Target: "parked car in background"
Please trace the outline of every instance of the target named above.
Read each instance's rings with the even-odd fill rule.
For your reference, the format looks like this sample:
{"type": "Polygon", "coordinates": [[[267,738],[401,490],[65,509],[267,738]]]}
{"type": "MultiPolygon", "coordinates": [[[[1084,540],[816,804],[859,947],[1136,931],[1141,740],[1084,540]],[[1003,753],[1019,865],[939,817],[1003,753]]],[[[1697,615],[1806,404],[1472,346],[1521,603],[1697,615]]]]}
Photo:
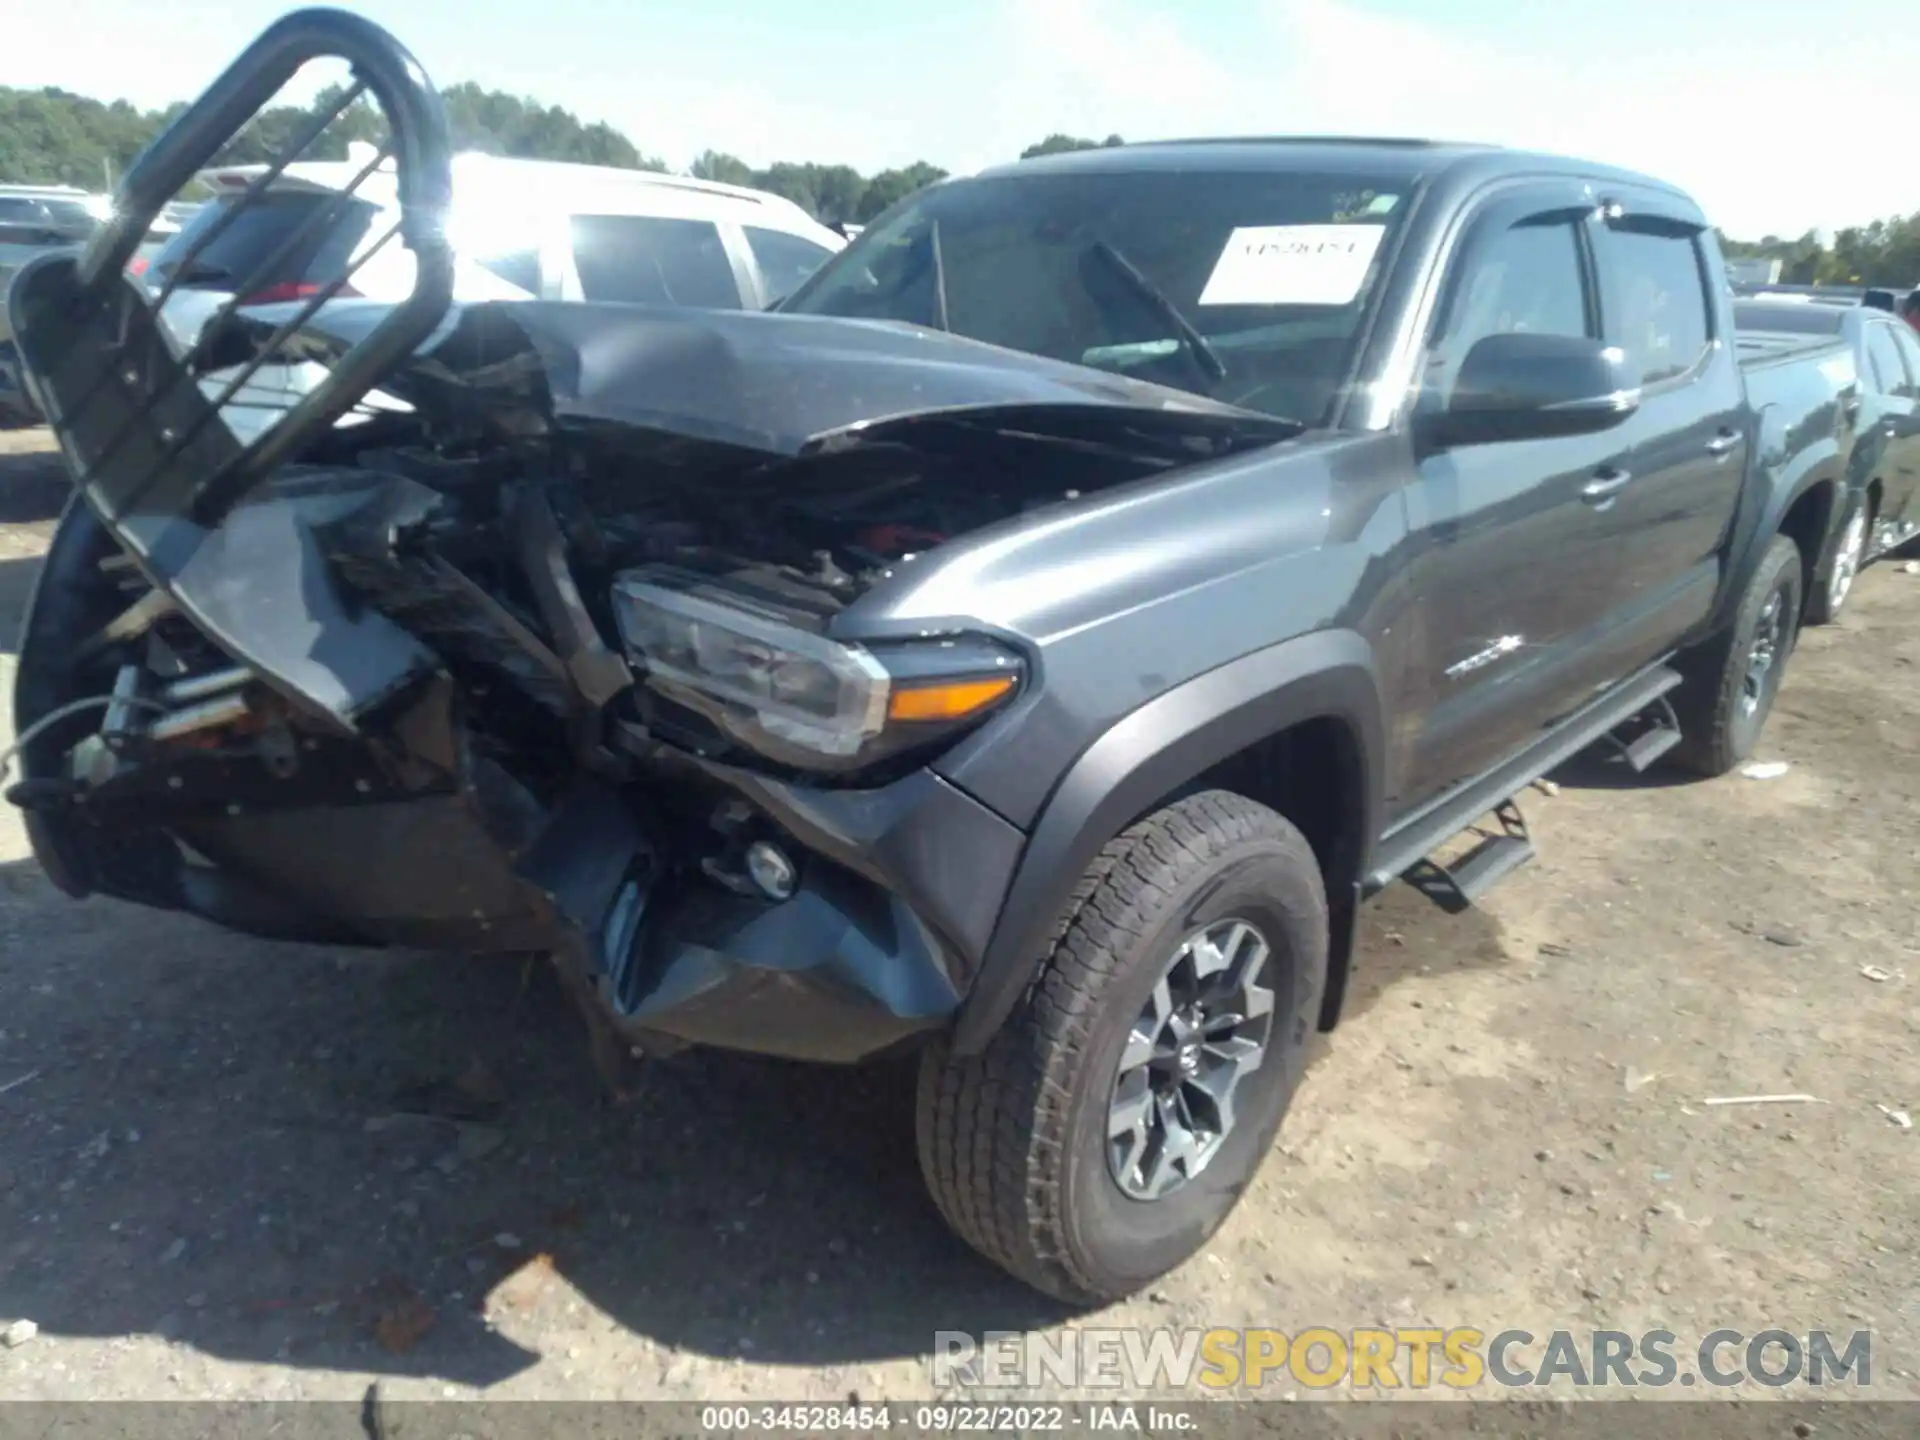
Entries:
{"type": "MultiPolygon", "coordinates": [[[[453,195],[446,222],[456,255],[454,294],[459,302],[545,298],[725,309],[763,309],[788,293],[847,242],[793,203],[760,191],[655,172],[463,153],[453,159],[453,195]]],[[[244,281],[246,306],[310,299],[330,280],[351,271],[339,299],[395,300],[411,291],[414,273],[410,253],[386,240],[399,215],[391,164],[368,171],[376,152],[356,144],[345,161],[291,163],[260,200],[241,208],[241,199],[266,165],[217,167],[198,176],[213,198],[141,269],[152,292],[166,294],[163,314],[178,343],[189,346],[244,281]]],[[[256,433],[321,376],[318,365],[272,365],[252,377],[227,420],[242,436],[256,433]]],[[[226,373],[216,371],[203,382],[212,393],[224,386],[226,373]]]]}
{"type": "Polygon", "coordinates": [[[76,243],[86,240],[110,211],[110,200],[67,186],[0,185],[0,295],[18,267],[45,249],[76,243]]]}
{"type": "Polygon", "coordinates": [[[1859,569],[1920,536],[1920,340],[1909,325],[1885,311],[1864,305],[1838,306],[1775,299],[1737,300],[1735,314],[1740,352],[1749,365],[1770,363],[1784,357],[1808,358],[1833,349],[1844,352],[1857,379],[1853,416],[1855,439],[1840,524],[1809,595],[1808,621],[1826,624],[1840,613],[1859,569]]]}
{"type": "MultiPolygon", "coordinates": [[[[0,302],[17,267],[46,249],[83,243],[113,211],[112,198],[66,187],[0,186],[0,302]]],[[[42,417],[21,376],[4,305],[0,303],[0,427],[39,424],[42,417]]],[[[189,203],[168,205],[147,230],[147,237],[128,268],[137,274],[179,230],[181,223],[199,207],[189,203]]]]}
{"type": "MultiPolygon", "coordinates": [[[[765,192],[656,172],[464,153],[453,160],[453,195],[447,222],[460,267],[455,298],[549,298],[722,308],[764,308],[788,293],[846,242],[789,200],[765,192]]],[[[345,162],[294,162],[272,185],[266,202],[230,219],[228,213],[266,166],[221,167],[200,174],[213,198],[153,262],[154,278],[213,301],[233,293],[221,283],[249,277],[260,303],[310,294],[344,266],[363,265],[343,293],[381,300],[407,293],[411,267],[397,245],[372,252],[397,217],[391,165],[373,171],[350,199],[343,196],[373,157],[370,148],[357,146],[345,162]],[[279,258],[275,247],[330,205],[340,212],[279,258]],[[177,276],[172,268],[192,253],[192,273],[177,276]],[[258,269],[269,258],[277,258],[270,274],[258,269]]]]}
{"type": "MultiPolygon", "coordinates": [[[[0,185],[0,297],[21,265],[47,249],[82,242],[94,232],[107,207],[83,190],[62,186],[0,185]]],[[[0,426],[38,423],[38,412],[23,386],[4,318],[0,314],[0,426]]]]}
{"type": "Polygon", "coordinates": [[[95,208],[88,205],[85,195],[39,194],[22,191],[0,191],[0,246],[36,249],[82,241],[91,235],[101,219],[95,208]]]}

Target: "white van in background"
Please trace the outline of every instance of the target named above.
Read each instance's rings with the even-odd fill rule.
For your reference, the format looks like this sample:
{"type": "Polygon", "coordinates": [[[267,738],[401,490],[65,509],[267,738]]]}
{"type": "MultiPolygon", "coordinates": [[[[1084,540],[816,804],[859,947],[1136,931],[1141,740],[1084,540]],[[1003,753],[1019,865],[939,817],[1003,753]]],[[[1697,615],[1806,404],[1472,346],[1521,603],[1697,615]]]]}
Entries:
{"type": "MultiPolygon", "coordinates": [[[[783,296],[847,242],[792,202],[765,192],[657,172],[505,158],[470,152],[455,156],[448,229],[461,263],[456,299],[502,298],[512,295],[722,308],[764,308],[783,296]],[[508,284],[505,292],[481,277],[487,273],[508,284]]],[[[220,294],[219,280],[251,275],[320,210],[339,200],[374,157],[370,147],[355,144],[344,162],[295,162],[274,182],[267,195],[234,220],[200,255],[180,288],[220,294]]],[[[369,173],[335,219],[291,246],[259,286],[273,301],[311,292],[377,241],[398,219],[391,163],[369,173]]],[[[160,281],[268,167],[255,165],[212,168],[198,177],[214,196],[151,265],[160,281]]],[[[397,299],[405,294],[411,271],[394,241],[354,279],[353,290],[369,299],[397,299]]]]}

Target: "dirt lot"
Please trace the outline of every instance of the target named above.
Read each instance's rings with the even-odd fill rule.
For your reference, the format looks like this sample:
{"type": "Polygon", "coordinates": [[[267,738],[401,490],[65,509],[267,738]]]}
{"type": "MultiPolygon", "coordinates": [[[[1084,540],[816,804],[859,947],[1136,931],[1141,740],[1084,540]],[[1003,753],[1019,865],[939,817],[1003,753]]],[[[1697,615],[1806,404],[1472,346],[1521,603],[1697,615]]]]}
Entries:
{"type": "MultiPolygon", "coordinates": [[[[0,1320],[31,1318],[38,1336],[0,1354],[0,1397],[358,1397],[373,1377],[399,1396],[897,1398],[925,1395],[933,1331],[1055,1327],[1069,1317],[1001,1278],[949,1237],[921,1193],[912,1152],[909,1071],[827,1072],[700,1054],[659,1067],[635,1108],[603,1107],[570,1014],[543,973],[427,955],[372,956],[254,943],[181,918],[58,897],[35,870],[9,808],[0,834],[0,1320]],[[479,1121],[410,1118],[422,1085],[465,1097],[479,1121]]],[[[1325,1044],[1260,1182],[1208,1253],[1099,1324],[1568,1327],[1874,1330],[1876,1393],[1920,1398],[1920,1137],[1880,1109],[1920,1112],[1920,578],[1885,564],[1868,573],[1841,627],[1806,635],[1760,757],[1791,762],[1783,778],[1666,785],[1585,763],[1527,802],[1543,854],[1471,915],[1449,918],[1401,887],[1370,909],[1348,1022],[1325,1044]],[[1823,1103],[1706,1108],[1703,1097],[1799,1091],[1823,1103]]],[[[0,621],[11,638],[59,491],[44,455],[0,458],[0,621]]]]}

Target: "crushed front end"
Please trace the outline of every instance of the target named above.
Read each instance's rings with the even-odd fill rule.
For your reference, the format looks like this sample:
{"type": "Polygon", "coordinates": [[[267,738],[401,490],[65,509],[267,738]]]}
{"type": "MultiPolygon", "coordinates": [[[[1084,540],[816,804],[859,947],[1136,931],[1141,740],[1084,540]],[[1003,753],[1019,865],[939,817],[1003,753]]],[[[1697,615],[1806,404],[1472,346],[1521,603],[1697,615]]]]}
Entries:
{"type": "MultiPolygon", "coordinates": [[[[804,519],[754,517],[769,501],[750,486],[736,504],[691,503],[672,485],[636,486],[624,431],[593,438],[430,437],[410,418],[385,437],[343,428],[205,524],[187,506],[115,505],[113,465],[86,469],[41,574],[21,648],[15,703],[23,776],[11,789],[44,867],[60,888],[192,912],[224,926],[276,939],[552,953],[623,1043],[651,1050],[699,1042],[812,1060],[853,1061],[943,1023],[959,1001],[1021,849],[1018,831],[917,763],[928,742],[983,717],[1016,695],[1026,674],[1018,652],[986,637],[950,633],[877,647],[842,644],[826,632],[862,580],[794,538],[804,519]]],[[[737,447],[681,448],[677,463],[706,491],[770,460],[737,447]]],[[[70,452],[92,453],[85,417],[65,432],[70,452]]],[[[98,320],[139,328],[138,307],[98,320]]],[[[140,419],[121,456],[149,438],[140,419]]]]}
{"type": "Polygon", "coordinates": [[[610,1050],[712,1044],[807,1060],[855,1061],[945,1025],[984,954],[1025,842],[1018,828],[928,768],[942,746],[1014,708],[1039,679],[1029,642],[966,621],[862,630],[861,602],[956,536],[1052,517],[1085,494],[1274,439],[1277,422],[1154,387],[902,326],[530,302],[451,309],[451,257],[440,225],[450,173],[439,103],[418,65],[379,28],[340,12],[304,11],[276,24],[140,159],[119,195],[118,216],[81,255],[43,257],[16,277],[8,307],[20,352],[77,485],[41,573],[21,646],[14,703],[21,777],[8,789],[51,880],[73,896],[102,893],[275,939],[553,954],[610,1050]],[[297,305],[221,313],[185,342],[159,320],[168,291],[123,273],[148,221],[306,58],[344,56],[386,117],[416,291],[398,306],[348,303],[352,267],[297,305]],[[267,361],[320,361],[326,378],[268,424],[227,425],[222,413],[267,361]]]}
{"type": "Polygon", "coordinates": [[[984,638],[951,636],[874,651],[825,638],[833,587],[808,585],[783,566],[719,551],[663,518],[630,535],[605,517],[568,513],[582,487],[538,472],[502,483],[423,453],[394,452],[353,465],[294,465],[238,503],[165,577],[83,498],[70,505],[45,563],[21,646],[15,701],[22,776],[11,788],[43,866],[61,889],[188,911],[237,930],[283,939],[555,954],[632,1044],[709,1043],[815,1060],[854,1060],[942,1022],[958,1002],[1020,850],[1019,832],[912,760],[923,738],[1018,690],[1019,658],[984,638]]]}
{"type": "MultiPolygon", "coordinates": [[[[272,27],[133,168],[119,198],[119,218],[81,256],[53,255],[22,273],[8,300],[20,351],[77,483],[29,609],[13,696],[20,772],[9,790],[48,876],[69,895],[104,894],[276,939],[552,953],[620,1043],[650,1048],[700,1041],[818,1060],[854,1060],[943,1021],[965,982],[965,962],[1019,848],[1013,829],[911,765],[858,790],[784,783],[779,764],[753,774],[729,766],[722,702],[680,705],[680,741],[660,739],[620,646],[614,584],[623,575],[628,626],[667,623],[645,586],[688,597],[744,568],[656,507],[603,502],[636,472],[633,456],[596,477],[555,441],[550,406],[539,435],[514,434],[515,407],[475,419],[461,408],[485,383],[461,383],[451,411],[365,422],[357,402],[426,343],[449,309],[450,256],[438,222],[448,183],[446,130],[425,74],[387,34],[352,16],[313,10],[272,27]],[[166,290],[123,273],[145,221],[306,60],[340,56],[384,114],[418,285],[330,351],[328,379],[270,425],[230,426],[221,414],[255,368],[350,292],[351,272],[265,323],[230,309],[185,347],[158,319],[166,290]],[[965,847],[957,864],[934,863],[935,840],[965,847]]],[[[824,593],[793,602],[819,619],[833,607],[824,593]]],[[[865,744],[866,710],[847,734],[865,744]]]]}

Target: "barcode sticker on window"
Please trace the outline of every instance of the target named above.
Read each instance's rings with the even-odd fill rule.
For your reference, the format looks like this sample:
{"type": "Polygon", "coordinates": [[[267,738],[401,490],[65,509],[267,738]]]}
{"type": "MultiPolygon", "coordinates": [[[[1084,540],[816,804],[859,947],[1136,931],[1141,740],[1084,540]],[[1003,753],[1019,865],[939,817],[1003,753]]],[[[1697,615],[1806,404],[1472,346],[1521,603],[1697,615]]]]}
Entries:
{"type": "Polygon", "coordinates": [[[1232,232],[1197,303],[1201,305],[1346,305],[1356,298],[1386,231],[1383,225],[1327,224],[1237,228],[1232,232]]]}

